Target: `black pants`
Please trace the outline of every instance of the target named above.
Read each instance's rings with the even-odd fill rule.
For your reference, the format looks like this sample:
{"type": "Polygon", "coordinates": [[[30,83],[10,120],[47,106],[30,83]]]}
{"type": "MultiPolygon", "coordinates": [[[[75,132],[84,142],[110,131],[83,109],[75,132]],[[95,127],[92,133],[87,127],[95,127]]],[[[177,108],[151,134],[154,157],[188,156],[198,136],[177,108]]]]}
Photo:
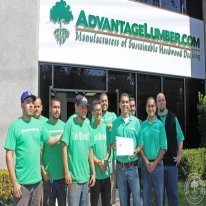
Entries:
{"type": "Polygon", "coordinates": [[[55,204],[57,198],[58,206],[66,206],[66,187],[64,178],[59,180],[54,180],[51,182],[49,181],[45,182],[44,180],[44,206],[55,206],[55,204]]]}
{"type": "Polygon", "coordinates": [[[91,193],[90,197],[91,205],[92,206],[96,206],[98,205],[98,201],[100,197],[100,193],[101,194],[101,198],[102,204],[104,206],[110,206],[111,198],[111,185],[110,178],[106,178],[106,179],[99,180],[97,179],[95,184],[93,188],[92,186],[90,191],[91,193]]]}

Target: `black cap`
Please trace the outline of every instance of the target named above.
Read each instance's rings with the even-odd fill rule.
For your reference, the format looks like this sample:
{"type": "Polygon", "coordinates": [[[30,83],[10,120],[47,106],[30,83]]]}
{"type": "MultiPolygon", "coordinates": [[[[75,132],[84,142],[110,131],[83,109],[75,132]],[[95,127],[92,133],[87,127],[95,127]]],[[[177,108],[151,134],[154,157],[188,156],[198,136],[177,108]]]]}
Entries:
{"type": "Polygon", "coordinates": [[[75,101],[75,103],[77,106],[82,105],[89,105],[88,102],[88,101],[86,97],[81,95],[77,95],[75,101]]]}

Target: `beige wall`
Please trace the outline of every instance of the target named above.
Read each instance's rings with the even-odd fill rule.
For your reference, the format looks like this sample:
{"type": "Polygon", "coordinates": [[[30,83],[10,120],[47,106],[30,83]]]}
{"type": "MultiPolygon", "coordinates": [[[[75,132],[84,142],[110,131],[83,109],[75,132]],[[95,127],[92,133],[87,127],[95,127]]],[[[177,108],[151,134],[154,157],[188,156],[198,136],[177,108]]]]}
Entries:
{"type": "Polygon", "coordinates": [[[3,148],[8,127],[14,119],[21,115],[20,96],[23,90],[30,90],[32,93],[37,94],[38,88],[38,34],[39,4],[39,0],[26,0],[22,1],[12,0],[1,0],[0,7],[0,12],[1,16],[0,21],[0,86],[1,99],[0,120],[0,168],[5,168],[5,152],[3,148]]]}

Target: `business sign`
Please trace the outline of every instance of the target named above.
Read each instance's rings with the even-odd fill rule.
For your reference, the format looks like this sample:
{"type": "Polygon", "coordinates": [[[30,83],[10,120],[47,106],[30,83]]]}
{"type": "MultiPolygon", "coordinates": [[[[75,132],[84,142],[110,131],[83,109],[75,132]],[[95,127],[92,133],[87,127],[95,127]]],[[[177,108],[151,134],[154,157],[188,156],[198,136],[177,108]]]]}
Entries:
{"type": "Polygon", "coordinates": [[[43,61],[93,66],[149,72],[201,78],[204,79],[205,75],[204,36],[204,29],[203,22],[189,17],[140,3],[126,0],[45,0],[40,3],[39,54],[39,60],[43,61]]]}

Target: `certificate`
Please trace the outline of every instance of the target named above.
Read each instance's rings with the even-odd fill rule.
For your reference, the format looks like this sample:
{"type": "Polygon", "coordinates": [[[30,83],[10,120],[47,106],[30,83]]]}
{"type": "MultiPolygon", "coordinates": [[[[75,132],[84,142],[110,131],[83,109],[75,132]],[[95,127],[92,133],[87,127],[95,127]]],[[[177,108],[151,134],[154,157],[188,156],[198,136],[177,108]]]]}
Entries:
{"type": "Polygon", "coordinates": [[[116,155],[119,156],[126,156],[124,155],[132,156],[134,152],[134,142],[132,138],[122,137],[117,136],[116,139],[116,155]]]}

